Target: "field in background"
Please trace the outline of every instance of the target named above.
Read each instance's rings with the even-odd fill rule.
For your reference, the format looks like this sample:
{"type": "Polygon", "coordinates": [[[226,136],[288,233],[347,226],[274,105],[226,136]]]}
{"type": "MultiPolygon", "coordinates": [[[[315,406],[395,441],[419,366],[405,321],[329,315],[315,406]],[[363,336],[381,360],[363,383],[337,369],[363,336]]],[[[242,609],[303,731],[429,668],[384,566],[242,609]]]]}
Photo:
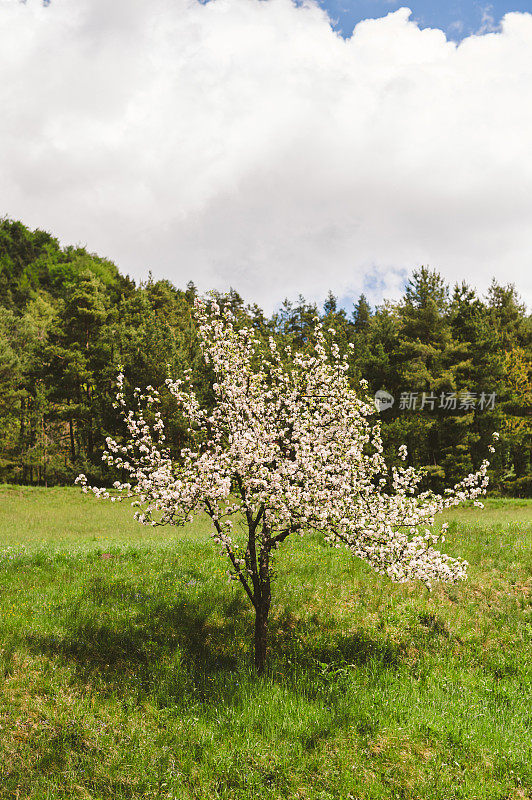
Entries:
{"type": "Polygon", "coordinates": [[[394,585],[342,551],[325,547],[317,537],[294,538],[277,557],[271,629],[271,660],[269,676],[261,682],[250,673],[252,617],[241,590],[226,580],[227,564],[210,541],[208,521],[201,519],[184,529],[147,529],[132,521],[130,506],[98,502],[72,489],[0,488],[0,798],[146,798],[352,800],[399,798],[406,800],[509,800],[532,797],[532,501],[488,500],[483,511],[471,508],[450,512],[446,551],[470,561],[470,580],[455,586],[437,586],[430,595],[421,585],[394,585]]]}

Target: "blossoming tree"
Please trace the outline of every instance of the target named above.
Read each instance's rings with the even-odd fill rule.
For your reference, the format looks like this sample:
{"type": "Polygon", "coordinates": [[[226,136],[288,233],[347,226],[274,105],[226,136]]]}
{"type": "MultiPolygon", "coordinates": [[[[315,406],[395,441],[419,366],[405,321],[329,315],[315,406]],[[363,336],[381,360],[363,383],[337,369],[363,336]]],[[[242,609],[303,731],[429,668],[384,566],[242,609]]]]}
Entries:
{"type": "MultiPolygon", "coordinates": [[[[188,423],[193,448],[182,449],[180,459],[172,459],[166,445],[158,391],[135,389],[134,411],[126,406],[123,374],[119,375],[117,401],[129,431],[124,444],[108,438],[104,461],[127,472],[129,481],[115,483],[113,490],[89,487],[85,475],[77,477],[84,491],[112,500],[134,497],[135,517],[145,525],[183,524],[201,510],[212,518],[214,540],[229,559],[230,577],[241,584],[255,612],[255,667],[260,674],[265,668],[267,625],[271,602],[272,553],[291,535],[319,531],[331,545],[344,548],[396,582],[418,579],[430,587],[432,580],[455,581],[465,578],[467,562],[444,555],[434,547],[441,536],[429,530],[438,512],[467,500],[475,500],[486,491],[488,460],[478,470],[442,495],[418,491],[422,473],[410,467],[388,468],[385,462],[378,421],[371,420],[376,408],[365,393],[365,381],[360,394],[351,388],[347,375],[349,354],[342,356],[332,334],[317,322],[312,349],[304,353],[281,352],[272,337],[265,346],[252,327],[239,326],[231,312],[222,310],[215,301],[197,301],[196,312],[203,355],[215,374],[213,410],[202,409],[190,384],[190,373],[166,383],[188,423]]],[[[406,446],[400,447],[400,456],[406,460],[406,446]]]]}

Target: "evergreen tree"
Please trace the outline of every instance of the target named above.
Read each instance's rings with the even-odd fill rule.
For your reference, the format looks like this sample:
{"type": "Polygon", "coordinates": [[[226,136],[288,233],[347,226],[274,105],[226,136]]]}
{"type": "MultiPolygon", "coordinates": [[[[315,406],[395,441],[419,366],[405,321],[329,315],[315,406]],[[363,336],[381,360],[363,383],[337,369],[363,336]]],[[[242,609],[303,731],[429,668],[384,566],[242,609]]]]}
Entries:
{"type": "Polygon", "coordinates": [[[369,332],[372,314],[370,306],[364,294],[361,294],[357,303],[354,308],[353,315],[354,331],[360,335],[367,335],[369,332]]]}
{"type": "Polygon", "coordinates": [[[337,311],[337,299],[330,289],[324,303],[323,310],[323,316],[326,317],[333,316],[337,311]]]}
{"type": "MultiPolygon", "coordinates": [[[[106,436],[117,434],[116,412],[112,405],[114,381],[120,365],[132,384],[161,387],[166,416],[174,420],[167,431],[172,452],[177,455],[188,439],[185,422],[172,412],[172,400],[163,390],[168,367],[177,375],[190,368],[196,393],[206,409],[213,405],[213,375],[200,356],[196,326],[191,311],[198,292],[192,281],[182,290],[152,276],[138,286],[109,261],[78,247],[61,247],[55,238],[42,230],[31,231],[18,221],[0,219],[0,479],[33,483],[68,482],[81,469],[98,479],[101,475],[101,451],[106,436]]],[[[257,305],[248,307],[235,289],[221,299],[234,312],[237,325],[252,326],[265,344],[272,335],[295,350],[306,349],[316,315],[321,317],[328,343],[334,337],[342,353],[352,344],[348,375],[354,387],[362,377],[369,381],[371,393],[383,388],[394,396],[395,404],[381,413],[386,454],[392,458],[399,443],[408,442],[411,464],[429,463],[426,484],[436,489],[449,480],[457,480],[477,466],[494,430],[501,431],[501,441],[492,465],[492,486],[507,492],[532,494],[531,413],[532,316],[528,314],[513,285],[503,286],[494,281],[484,300],[465,282],[454,287],[452,296],[439,273],[423,266],[414,272],[399,303],[385,302],[373,311],[364,295],[359,298],[349,319],[332,292],[328,293],[320,316],[317,306],[301,296],[295,301],[285,301],[269,319],[257,305]],[[402,393],[415,395],[415,407],[401,401],[402,393]],[[469,406],[459,404],[467,393],[477,401],[469,406]],[[457,402],[441,405],[440,398],[454,395],[457,402]],[[432,396],[432,406],[422,398],[432,396]]]]}

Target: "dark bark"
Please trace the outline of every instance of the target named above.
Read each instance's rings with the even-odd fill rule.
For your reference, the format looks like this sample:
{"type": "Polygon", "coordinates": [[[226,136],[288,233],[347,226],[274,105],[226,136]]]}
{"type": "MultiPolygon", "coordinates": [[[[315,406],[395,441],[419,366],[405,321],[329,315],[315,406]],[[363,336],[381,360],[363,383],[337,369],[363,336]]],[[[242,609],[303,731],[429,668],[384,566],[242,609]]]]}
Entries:
{"type": "Polygon", "coordinates": [[[269,562],[270,556],[270,546],[271,542],[268,529],[263,525],[263,538],[259,555],[258,576],[258,582],[255,600],[255,667],[258,675],[263,675],[267,656],[268,642],[268,618],[271,602],[271,592],[269,562]]]}
{"type": "Polygon", "coordinates": [[[256,608],[255,623],[254,654],[255,668],[258,675],[262,675],[264,672],[267,654],[268,636],[268,620],[269,604],[263,606],[260,603],[256,608]]]}
{"type": "Polygon", "coordinates": [[[71,462],[74,463],[76,454],[75,448],[74,429],[72,416],[69,419],[69,428],[70,446],[70,450],[71,462]]]}
{"type": "Polygon", "coordinates": [[[87,407],[88,411],[87,430],[87,453],[89,460],[92,459],[93,452],[94,448],[93,425],[93,420],[91,411],[93,399],[90,386],[88,386],[87,391],[87,407]]]}
{"type": "Polygon", "coordinates": [[[20,452],[20,456],[22,471],[22,479],[23,483],[27,483],[27,466],[25,460],[25,416],[26,404],[24,398],[21,398],[20,413],[20,430],[19,434],[20,452]]]}
{"type": "MultiPolygon", "coordinates": [[[[235,557],[230,548],[226,546],[227,553],[238,577],[253,605],[256,606],[255,599],[256,592],[252,591],[245,576],[236,561],[235,557]]],[[[206,501],[206,507],[208,512],[213,520],[214,525],[218,533],[222,533],[220,525],[218,521],[214,516],[213,509],[209,501],[206,501]]]]}
{"type": "Polygon", "coordinates": [[[93,429],[92,422],[92,417],[89,416],[87,430],[87,454],[90,460],[92,458],[94,447],[93,429]]]}
{"type": "MultiPolygon", "coordinates": [[[[254,659],[256,674],[262,675],[265,669],[268,645],[268,617],[271,605],[270,554],[276,543],[282,541],[288,535],[289,531],[283,531],[277,538],[272,538],[270,530],[264,520],[265,510],[263,504],[254,517],[246,505],[246,516],[248,527],[248,543],[245,555],[246,570],[242,570],[229,546],[225,546],[236,574],[247,594],[255,610],[254,659]],[[256,538],[256,532],[261,522],[263,523],[260,535],[256,538]]],[[[206,500],[206,508],[212,519],[218,533],[222,533],[221,527],[210,503],[206,500]]],[[[241,479],[237,478],[242,499],[246,502],[246,495],[241,479]]]]}

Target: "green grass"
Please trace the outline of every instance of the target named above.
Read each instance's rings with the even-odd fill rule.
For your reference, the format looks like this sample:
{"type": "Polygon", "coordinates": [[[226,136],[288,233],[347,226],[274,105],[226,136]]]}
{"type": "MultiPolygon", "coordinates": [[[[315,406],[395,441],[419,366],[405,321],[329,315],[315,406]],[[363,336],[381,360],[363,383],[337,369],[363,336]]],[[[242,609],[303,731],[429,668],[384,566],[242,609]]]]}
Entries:
{"type": "Polygon", "coordinates": [[[267,678],[258,681],[250,671],[252,618],[242,592],[226,578],[226,563],[211,542],[207,520],[200,519],[184,530],[143,528],[132,520],[129,506],[99,502],[70,489],[1,488],[0,493],[0,798],[187,798],[298,798],[305,800],[376,800],[382,798],[433,800],[509,800],[532,797],[532,555],[532,501],[490,500],[483,511],[470,508],[448,514],[447,552],[465,557],[471,564],[469,581],[455,586],[437,586],[430,595],[421,585],[393,585],[341,551],[324,546],[316,537],[290,539],[277,557],[271,629],[271,661],[267,678]]]}

